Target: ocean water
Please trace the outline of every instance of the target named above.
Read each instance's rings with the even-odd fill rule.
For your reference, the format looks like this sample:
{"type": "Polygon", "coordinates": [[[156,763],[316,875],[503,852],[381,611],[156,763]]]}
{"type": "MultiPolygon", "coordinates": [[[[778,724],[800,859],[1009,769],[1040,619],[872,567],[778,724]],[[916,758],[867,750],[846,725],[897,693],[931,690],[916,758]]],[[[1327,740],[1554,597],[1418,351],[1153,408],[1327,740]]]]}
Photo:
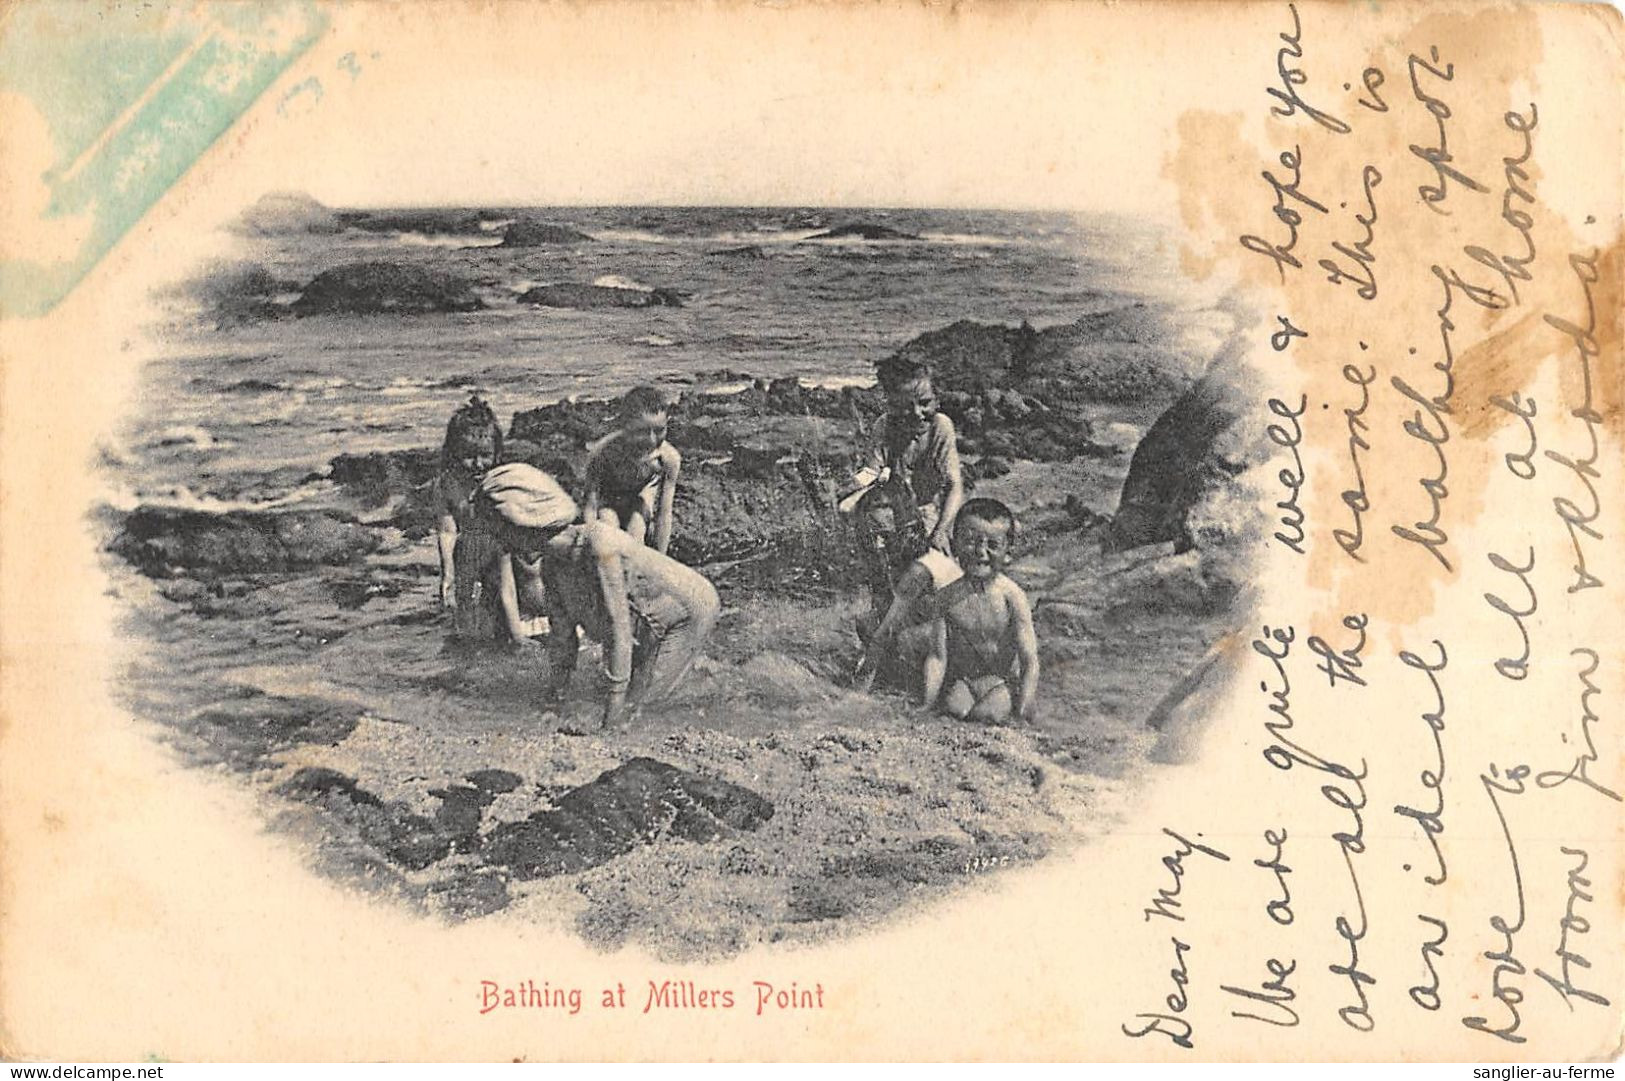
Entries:
{"type": "MultiPolygon", "coordinates": [[[[118,694],[184,762],[234,770],[266,797],[269,822],[305,843],[311,865],[344,881],[456,919],[501,911],[611,947],[632,939],[677,960],[726,955],[760,942],[811,943],[960,887],[969,860],[1017,866],[1108,828],[1134,788],[1154,738],[1142,721],[1223,630],[1224,615],[1177,611],[1120,617],[1109,589],[1088,596],[1090,633],[1067,621],[1042,624],[1044,666],[1036,719],[1014,728],[968,726],[844,687],[858,654],[857,619],[868,603],[855,593],[816,600],[724,589],[725,612],[682,689],[625,730],[596,732],[601,702],[591,645],[559,715],[542,708],[545,661],[534,643],[518,652],[454,643],[438,599],[435,541],[380,528],[380,551],[355,563],[290,573],[147,578],[109,551],[107,583],[128,617],[118,694]],[[665,838],[583,872],[527,881],[488,862],[483,843],[637,755],[755,790],[776,807],[768,823],[705,845],[665,838]],[[479,833],[426,866],[401,856],[396,841],[430,831],[477,770],[507,770],[521,785],[480,812],[479,833]],[[308,766],[350,777],[371,803],[277,795],[308,766]]],[[[106,456],[114,506],[156,503],[216,511],[347,504],[322,475],[337,454],[438,446],[449,414],[477,389],[503,417],[567,395],[609,396],[644,380],[678,389],[720,369],[813,381],[868,380],[877,361],[920,334],[963,320],[1048,326],[1146,301],[1172,303],[1181,332],[1224,324],[1181,288],[1161,239],[1130,224],[1065,215],[979,212],[618,208],[524,210],[524,217],[572,225],[598,239],[571,247],[497,248],[498,228],[462,235],[346,233],[241,237],[239,257],[297,288],[327,268],[364,259],[454,269],[476,282],[488,310],[464,314],[284,318],[219,325],[185,281],[163,287],[143,391],[106,456]],[[521,306],[517,294],[537,283],[600,281],[679,290],[685,306],[574,311],[521,306]],[[864,221],[922,235],[918,242],[802,242],[811,232],[864,221]],[[762,258],[717,257],[719,249],[757,244],[762,258]]],[[[1098,432],[1127,429],[1119,456],[1024,464],[980,489],[1022,508],[1071,494],[1108,513],[1128,467],[1127,449],[1162,402],[1100,406],[1098,432]]],[[[1067,533],[1022,556],[1033,583],[1092,567],[1099,557],[1067,533]]],[[[1173,334],[1134,344],[1183,366],[1173,334]]],[[[1101,355],[1122,343],[1103,331],[1101,355]]]]}
{"type": "Polygon", "coordinates": [[[338,454],[439,445],[447,416],[475,390],[486,396],[501,417],[570,395],[610,396],[643,381],[679,388],[699,373],[728,368],[761,377],[798,376],[811,381],[868,379],[876,362],[919,334],[961,320],[1044,326],[1168,293],[1174,277],[1162,238],[1128,221],[1066,214],[946,210],[650,208],[485,208],[486,231],[478,234],[373,233],[352,229],[337,234],[242,237],[237,244],[243,264],[258,263],[295,289],[324,270],[347,262],[380,260],[456,270],[475,281],[488,309],[474,313],[288,318],[216,326],[183,282],[159,291],[158,349],[143,371],[143,394],[107,452],[120,504],[171,503],[213,510],[291,505],[321,491],[310,479],[338,454]],[[685,306],[577,311],[523,306],[516,299],[527,287],[554,282],[592,282],[676,289],[685,306]],[[503,221],[516,215],[575,226],[596,239],[593,243],[529,248],[499,247],[503,221]],[[805,241],[821,230],[859,221],[920,235],[920,241],[805,241]],[[719,250],[759,246],[762,258],[718,256],[719,250]]]}

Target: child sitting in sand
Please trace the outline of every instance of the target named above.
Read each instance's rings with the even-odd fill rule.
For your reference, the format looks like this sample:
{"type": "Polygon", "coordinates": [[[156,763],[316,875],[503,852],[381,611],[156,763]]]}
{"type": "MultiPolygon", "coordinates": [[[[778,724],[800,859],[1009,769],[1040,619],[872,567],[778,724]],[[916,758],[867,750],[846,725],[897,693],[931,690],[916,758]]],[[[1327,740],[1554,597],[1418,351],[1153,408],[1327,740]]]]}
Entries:
{"type": "Polygon", "coordinates": [[[547,698],[561,694],[576,666],[579,630],[604,645],[604,688],[603,723],[606,728],[629,722],[640,706],[671,694],[699,653],[719,614],[720,604],[715,588],[700,574],[599,521],[578,522],[578,506],[553,478],[530,465],[515,463],[492,468],[483,478],[475,495],[476,513],[517,563],[539,566],[549,615],[547,698]]]}
{"type": "Polygon", "coordinates": [[[592,448],[586,468],[588,521],[601,521],[621,529],[640,543],[647,543],[651,522],[653,527],[653,548],[662,555],[668,550],[673,524],[673,506],[682,455],[666,439],[668,408],[660,392],[652,386],[639,386],[628,392],[618,403],[619,428],[592,448]]]}
{"type": "Polygon", "coordinates": [[[1020,587],[1003,573],[1015,532],[1015,517],[1008,507],[997,500],[978,498],[967,502],[959,513],[953,536],[954,552],[965,575],[936,594],[931,647],[923,666],[924,702],[953,717],[993,724],[1031,716],[1035,705],[1039,667],[1036,635],[1028,599],[1020,587]]]}
{"type": "Polygon", "coordinates": [[[954,520],[963,499],[964,488],[953,422],[939,411],[930,373],[922,364],[893,357],[881,363],[877,375],[887,401],[887,413],[875,427],[865,463],[853,477],[856,490],[842,501],[841,510],[854,514],[860,545],[868,561],[872,602],[876,614],[889,609],[892,580],[929,547],[948,555],[954,520]]]}

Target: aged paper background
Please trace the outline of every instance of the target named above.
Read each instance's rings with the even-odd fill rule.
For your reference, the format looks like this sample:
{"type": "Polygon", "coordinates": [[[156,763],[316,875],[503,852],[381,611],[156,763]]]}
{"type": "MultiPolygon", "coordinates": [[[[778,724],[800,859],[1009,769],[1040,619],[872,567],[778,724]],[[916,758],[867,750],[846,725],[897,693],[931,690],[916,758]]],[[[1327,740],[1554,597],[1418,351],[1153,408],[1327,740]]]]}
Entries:
{"type": "MultiPolygon", "coordinates": [[[[1259,1058],[1266,1059],[1583,1059],[1616,1055],[1625,989],[1621,667],[1620,20],[1609,8],[1560,6],[1237,4],[689,7],[610,5],[339,5],[325,33],[50,314],[3,325],[3,909],[0,1022],[8,1056],[83,1059],[1259,1058]],[[1294,449],[1302,456],[1305,550],[1263,542],[1254,611],[1221,659],[1228,679],[1198,702],[1189,761],[1152,771],[1126,828],[815,950],[757,948],[718,966],[669,967],[629,949],[606,955],[501,916],[445,928],[319,879],[232,778],[182,769],[112,702],[108,681],[122,654],[85,515],[98,497],[93,448],[136,394],[145,291],[210,254],[211,230],[267,190],[315,190],[331,203],[766,203],[1073,208],[1116,211],[1168,224],[1192,278],[1259,289],[1253,391],[1279,434],[1258,490],[1267,533],[1278,531],[1294,449]],[[654,978],[749,989],[752,980],[823,985],[822,1011],[641,1014],[596,1008],[600,989],[654,978]],[[589,1006],[578,1015],[477,1010],[481,978],[583,987],[589,1006]],[[1348,410],[1360,399],[1344,365],[1373,365],[1359,561],[1332,534],[1352,527],[1348,410]],[[1318,267],[1323,256],[1354,270],[1366,165],[1378,168],[1372,301],[1318,267]],[[1493,662],[1520,654],[1520,628],[1486,594],[1523,609],[1527,593],[1491,556],[1533,569],[1527,679],[1507,679],[1493,662]],[[1326,679],[1309,639],[1351,648],[1350,615],[1367,617],[1361,684],[1326,679]],[[1524,481],[1503,460],[1529,445],[1525,422],[1490,398],[1537,399],[1537,476],[1524,481]],[[1294,1026],[1267,1004],[1223,988],[1256,988],[1290,964],[1294,1026]],[[1449,463],[1433,549],[1392,532],[1427,521],[1441,456],[1449,463]],[[1441,792],[1440,876],[1424,821],[1395,807],[1431,808],[1441,792]],[[1432,1010],[1424,944],[1446,926],[1432,1010]],[[1177,835],[1224,852],[1228,861],[1189,850],[1171,877],[1177,835]],[[1321,213],[1290,193],[1290,151],[1321,213]],[[1148,914],[1158,891],[1178,888],[1175,916],[1148,914]],[[1282,643],[1262,627],[1295,635],[1279,670],[1265,653],[1282,643]],[[1280,315],[1308,334],[1271,348],[1280,315]],[[1400,651],[1430,663],[1448,649],[1435,682],[1400,651]],[[1290,728],[1279,711],[1282,671],[1290,678],[1290,728]],[[1270,916],[1286,882],[1292,923],[1270,916]],[[1434,365],[1453,347],[1453,387],[1434,365]],[[313,76],[324,94],[290,93],[313,76]]],[[[15,208],[50,150],[9,101],[5,182],[15,208]]],[[[40,231],[1,240],[46,254],[74,240],[40,231]]]]}

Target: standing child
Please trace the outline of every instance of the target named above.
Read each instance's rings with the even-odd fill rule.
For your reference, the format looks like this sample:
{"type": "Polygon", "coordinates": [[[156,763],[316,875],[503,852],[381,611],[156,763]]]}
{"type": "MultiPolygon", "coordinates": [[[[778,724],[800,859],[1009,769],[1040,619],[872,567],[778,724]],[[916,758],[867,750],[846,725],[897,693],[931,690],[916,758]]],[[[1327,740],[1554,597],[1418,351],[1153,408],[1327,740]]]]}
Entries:
{"type": "Polygon", "coordinates": [[[893,579],[929,548],[949,554],[954,520],[963,500],[964,490],[954,425],[947,415],[939,412],[930,372],[917,362],[892,358],[880,364],[877,374],[887,402],[887,413],[876,426],[865,462],[853,479],[858,490],[842,502],[842,510],[854,512],[860,544],[870,564],[869,575],[873,608],[878,616],[889,608],[893,579]]]}
{"type": "Polygon", "coordinates": [[[659,390],[647,385],[634,388],[618,402],[619,428],[593,448],[586,468],[588,521],[602,521],[623,530],[640,544],[647,543],[651,522],[653,527],[653,549],[665,555],[672,533],[674,500],[682,455],[666,440],[668,408],[659,390]]]}
{"type": "Polygon", "coordinates": [[[955,718],[994,723],[1030,718],[1035,707],[1039,669],[1037,641],[1028,599],[1020,587],[1004,574],[1015,530],[1014,514],[1001,501],[981,498],[968,501],[960,511],[952,543],[964,577],[943,589],[935,598],[936,616],[932,626],[932,645],[923,666],[924,702],[955,718]]]}
{"type": "Polygon", "coordinates": [[[515,463],[492,469],[481,482],[475,501],[478,513],[507,551],[518,560],[538,565],[547,588],[549,666],[544,695],[555,698],[567,684],[578,660],[578,631],[603,644],[604,668],[603,724],[607,728],[629,721],[640,706],[671,694],[699,653],[720,612],[716,589],[702,575],[599,521],[577,522],[577,506],[552,477],[531,466],[515,463]]]}
{"type": "Polygon", "coordinates": [[[437,543],[440,565],[439,596],[441,604],[454,612],[454,626],[459,637],[492,638],[499,624],[497,559],[501,548],[472,521],[471,498],[482,476],[501,459],[503,434],[493,411],[486,402],[476,395],[454,413],[447,425],[435,487],[435,506],[437,513],[437,543]]]}

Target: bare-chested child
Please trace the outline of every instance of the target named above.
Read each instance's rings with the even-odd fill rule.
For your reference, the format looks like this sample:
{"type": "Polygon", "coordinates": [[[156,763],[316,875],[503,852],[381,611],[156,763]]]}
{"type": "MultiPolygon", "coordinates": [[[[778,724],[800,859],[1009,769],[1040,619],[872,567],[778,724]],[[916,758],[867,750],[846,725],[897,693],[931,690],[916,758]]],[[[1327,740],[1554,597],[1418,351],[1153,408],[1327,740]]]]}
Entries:
{"type": "Polygon", "coordinates": [[[667,552],[673,527],[673,507],[682,457],[667,440],[668,407],[661,393],[652,386],[638,386],[627,393],[618,404],[619,428],[592,448],[586,468],[588,521],[602,521],[623,530],[640,543],[649,543],[652,525],[652,548],[663,554],[667,552]]]}
{"type": "Polygon", "coordinates": [[[464,640],[522,639],[545,630],[545,621],[538,616],[546,609],[539,568],[505,558],[503,549],[474,515],[471,499],[482,477],[502,459],[503,443],[502,429],[488,403],[474,395],[448,422],[435,489],[437,520],[437,545],[440,562],[439,594],[442,605],[453,611],[455,634],[464,640]]]}
{"type": "Polygon", "coordinates": [[[979,498],[970,500],[960,509],[953,533],[953,548],[964,576],[936,594],[931,648],[923,665],[924,702],[955,718],[994,723],[1031,717],[1035,705],[1039,670],[1037,640],[1028,599],[1022,589],[1005,574],[1016,522],[1009,508],[997,500],[979,498]]]}
{"type": "Polygon", "coordinates": [[[576,666],[580,632],[604,645],[603,725],[610,727],[630,721],[641,706],[672,694],[700,652],[721,611],[716,589],[697,572],[637,542],[602,522],[580,522],[576,504],[553,478],[528,464],[514,463],[490,470],[481,481],[474,501],[477,514],[518,564],[538,566],[545,581],[550,627],[548,638],[549,665],[542,698],[553,701],[562,693],[576,666]]]}

